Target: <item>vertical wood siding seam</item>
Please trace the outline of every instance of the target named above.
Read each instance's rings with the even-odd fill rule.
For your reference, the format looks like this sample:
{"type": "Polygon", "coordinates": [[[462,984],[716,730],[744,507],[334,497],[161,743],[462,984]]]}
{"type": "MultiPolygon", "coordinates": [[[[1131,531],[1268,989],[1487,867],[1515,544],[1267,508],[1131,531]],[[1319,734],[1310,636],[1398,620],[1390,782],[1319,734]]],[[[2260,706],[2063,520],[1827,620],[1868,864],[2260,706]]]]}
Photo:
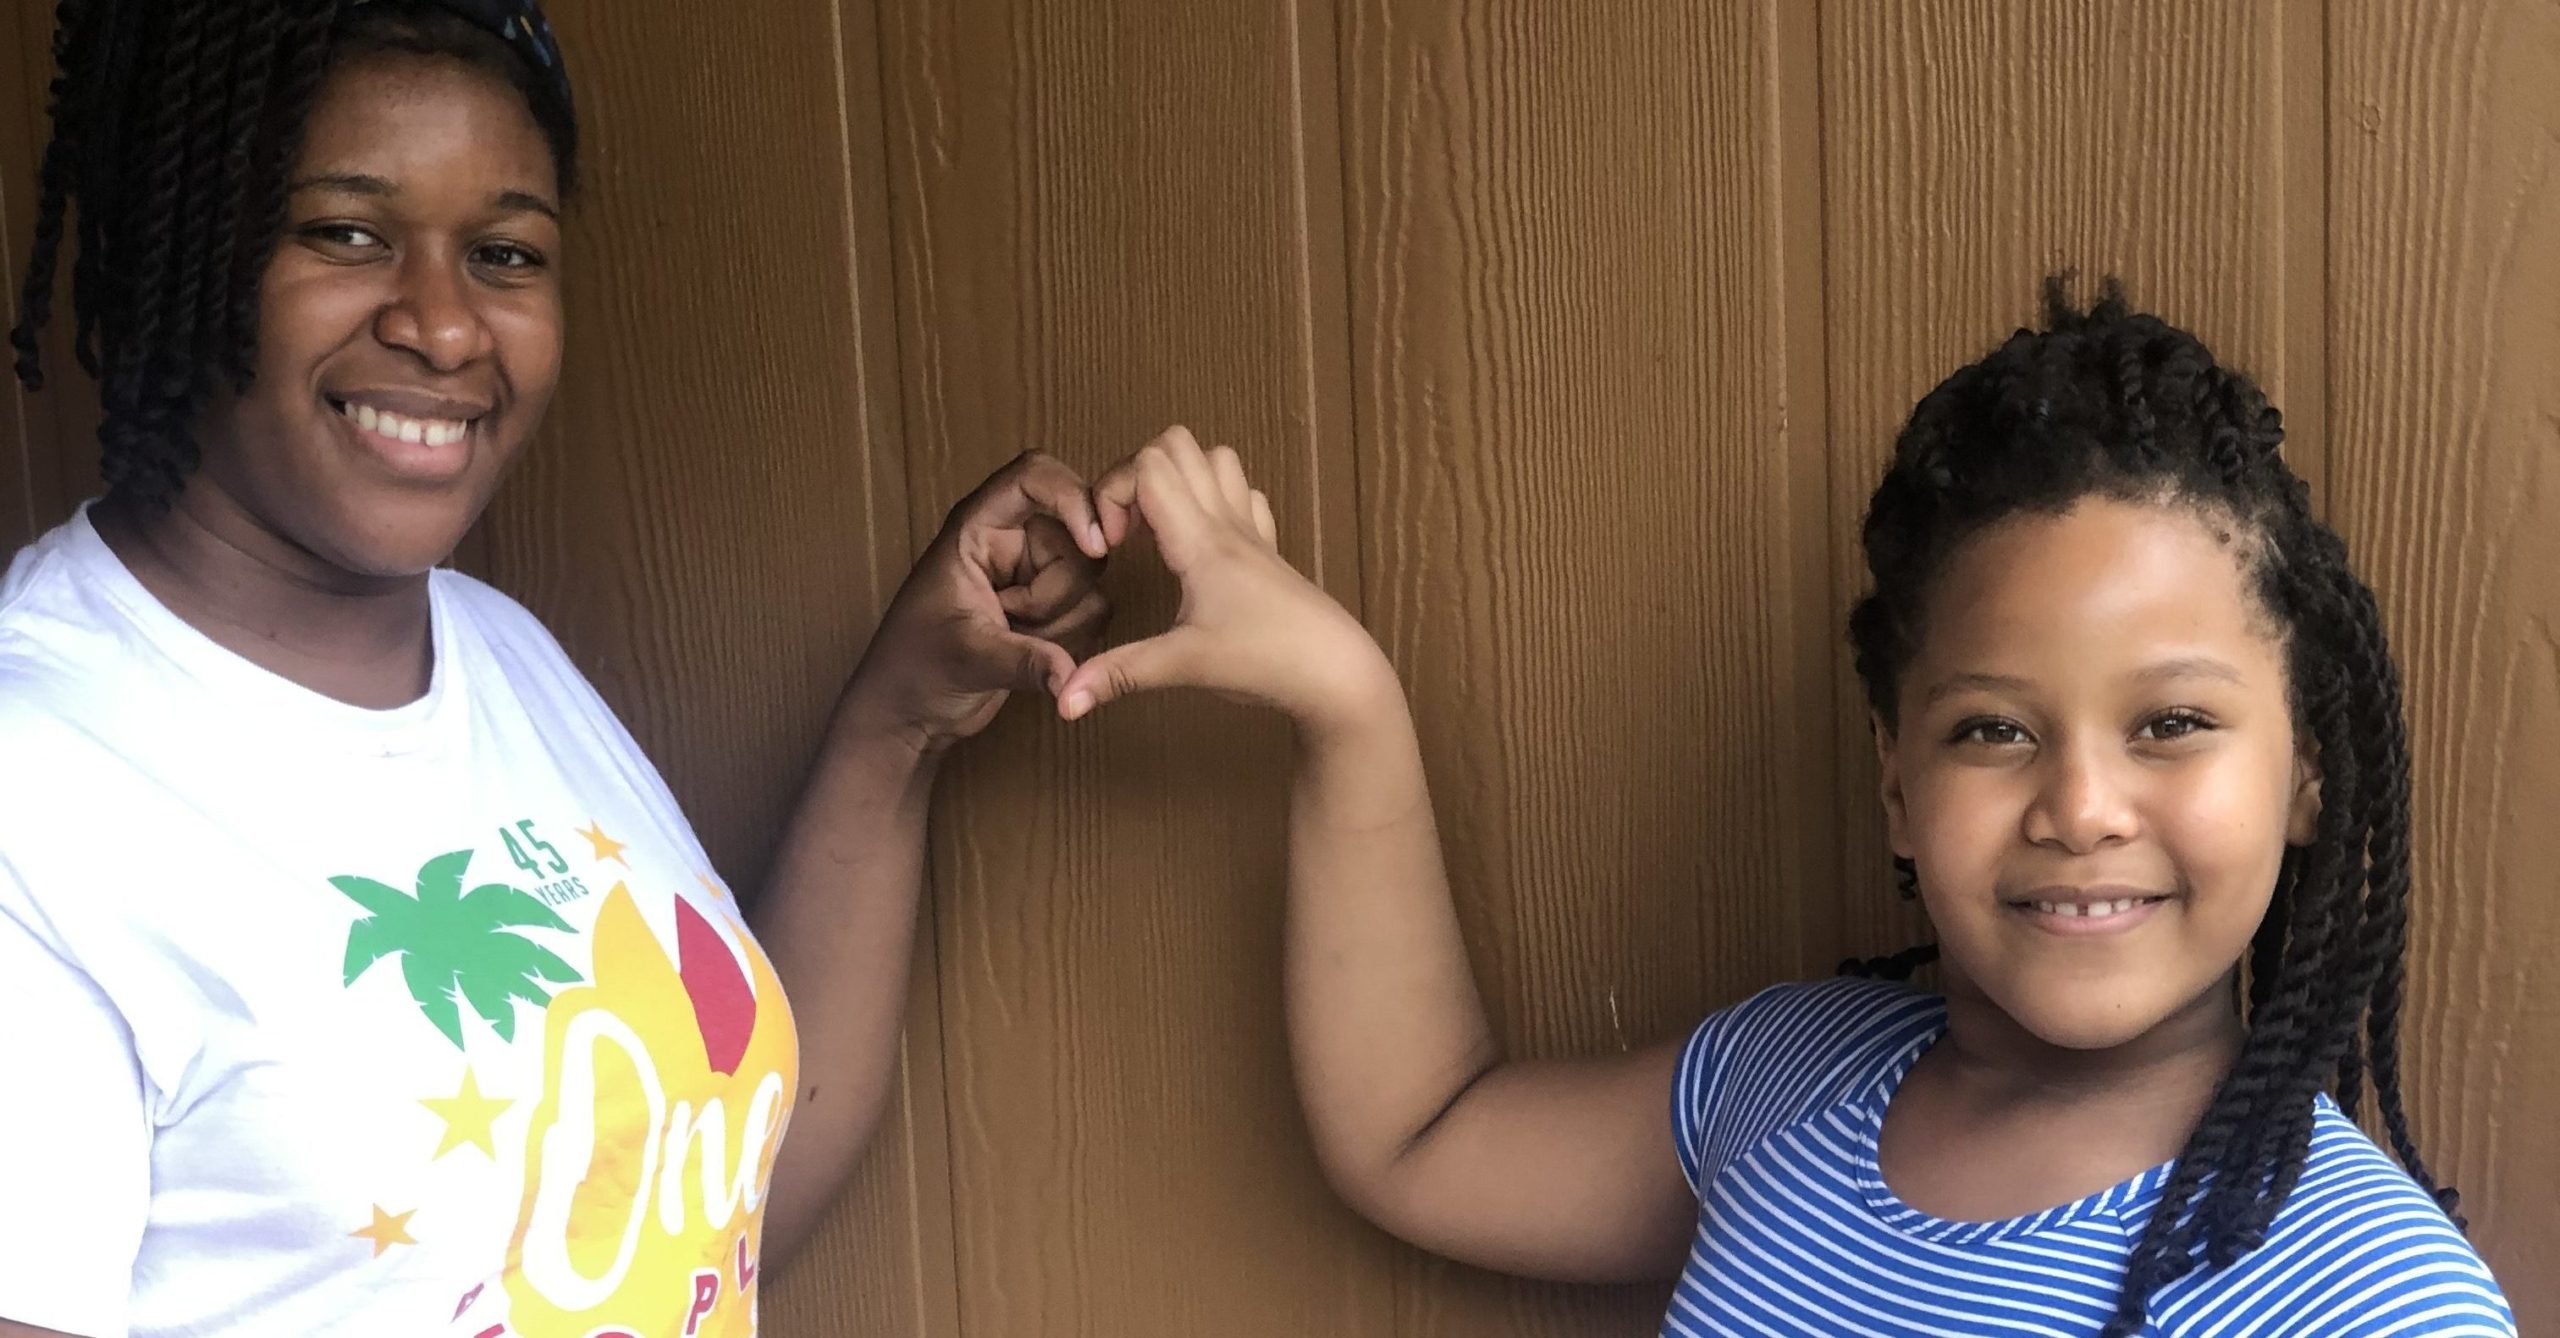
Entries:
{"type": "MultiPolygon", "coordinates": [[[[888,418],[897,434],[894,443],[871,442],[864,461],[865,513],[876,526],[895,516],[899,540],[888,565],[871,564],[872,606],[885,611],[899,561],[917,548],[912,417],[907,391],[906,302],[901,234],[895,223],[891,181],[894,144],[889,107],[892,90],[885,0],[870,0],[874,72],[873,134],[877,137],[881,217],[888,254],[884,337],[890,353],[888,418]],[[895,509],[882,506],[877,478],[884,449],[894,449],[898,463],[895,509]]],[[[966,1294],[959,1271],[960,1186],[950,1153],[958,1133],[951,1126],[950,1045],[940,1039],[949,1033],[948,982],[940,960],[940,910],[945,877],[930,839],[926,843],[910,955],[930,960],[935,1045],[930,1059],[940,1103],[937,1112],[918,1112],[911,1080],[899,1084],[911,1141],[919,1113],[930,1113],[940,1121],[943,1145],[938,1192],[944,1203],[942,1239],[926,1242],[920,1206],[934,1186],[925,1185],[919,1158],[908,1157],[910,1238],[915,1250],[911,1286],[919,1304],[918,1324],[929,1333],[936,1308],[927,1303],[929,1244],[944,1259],[950,1295],[940,1313],[950,1316],[955,1335],[969,1335],[966,1294]]],[[[830,0],[843,146],[848,293],[857,330],[863,329],[862,282],[853,173],[851,113],[847,96],[841,0],[830,0]]],[[[877,419],[867,381],[861,396],[867,430],[877,419]]],[[[870,538],[875,557],[883,550],[876,534],[870,538]]],[[[915,990],[909,989],[906,1007],[916,1007],[915,990]]],[[[902,1033],[901,1059],[910,1059],[902,1033]]]]}

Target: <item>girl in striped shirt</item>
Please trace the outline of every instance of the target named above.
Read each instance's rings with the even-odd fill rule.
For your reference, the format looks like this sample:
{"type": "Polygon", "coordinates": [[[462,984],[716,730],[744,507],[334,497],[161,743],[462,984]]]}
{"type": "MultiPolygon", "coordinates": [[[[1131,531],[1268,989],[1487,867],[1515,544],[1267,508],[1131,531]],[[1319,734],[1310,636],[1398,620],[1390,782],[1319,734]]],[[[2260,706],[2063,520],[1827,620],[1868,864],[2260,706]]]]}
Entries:
{"type": "Polygon", "coordinates": [[[1871,589],[1849,620],[1878,750],[1893,858],[1938,940],[1855,978],[1774,987],[1651,1049],[1562,1061],[1507,1060],[1486,1022],[1450,899],[1415,734],[1396,677],[1361,625],[1278,557],[1270,510],[1233,455],[1170,431],[1096,488],[1111,541],[1148,527],[1186,595],[1175,628],[1086,662],[1059,694],[1070,719],[1135,689],[1198,686],[1283,710],[1297,726],[1285,992],[1302,1099],[1324,1170],[1357,1210],[1417,1245],[1492,1268],[1567,1280],[1677,1279],[1664,1334],[2512,1336],[2513,1316],[2408,1135],[2398,1054],[2409,883],[2409,769],[2397,676],[2373,596],[2279,454],[2280,420],[2258,388],[2187,333],[2129,308],[2113,288],[2083,311],[2055,283],[2046,321],[1949,377],[1912,412],[1864,524],[1871,589]],[[1939,963],[1935,993],[1888,980],[1930,955],[1939,963]],[[2369,1094],[2396,1161],[2353,1123],[2369,1094]]]}

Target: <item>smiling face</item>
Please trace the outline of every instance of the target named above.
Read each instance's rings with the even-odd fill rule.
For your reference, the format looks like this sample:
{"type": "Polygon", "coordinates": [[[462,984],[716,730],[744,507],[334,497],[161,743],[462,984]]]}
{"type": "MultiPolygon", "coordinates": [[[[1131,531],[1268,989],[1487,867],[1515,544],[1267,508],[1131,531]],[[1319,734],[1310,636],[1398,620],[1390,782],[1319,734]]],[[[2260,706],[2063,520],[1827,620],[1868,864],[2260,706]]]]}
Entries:
{"type": "Polygon", "coordinates": [[[539,422],[558,379],[562,346],[557,179],[551,153],[522,96],[497,79],[448,58],[380,54],[338,64],[317,97],[294,170],[285,228],[261,282],[255,380],[244,395],[212,404],[199,427],[204,459],[178,504],[243,546],[282,546],[316,560],[318,570],[369,578],[414,576],[450,556],[539,422]]]}
{"type": "Polygon", "coordinates": [[[2190,508],[2088,498],[2061,516],[2023,515],[1997,524],[1963,545],[1933,586],[1920,651],[1900,680],[1898,729],[1879,733],[1893,848],[1916,863],[1924,902],[1939,935],[1949,993],[1977,993],[2042,1042],[2083,1051],[2121,1046],[2209,997],[2226,983],[2267,909],[2286,843],[2308,841],[2317,809],[2316,770],[2302,754],[2289,707],[2282,646],[2250,590],[2239,552],[2190,508]]]}

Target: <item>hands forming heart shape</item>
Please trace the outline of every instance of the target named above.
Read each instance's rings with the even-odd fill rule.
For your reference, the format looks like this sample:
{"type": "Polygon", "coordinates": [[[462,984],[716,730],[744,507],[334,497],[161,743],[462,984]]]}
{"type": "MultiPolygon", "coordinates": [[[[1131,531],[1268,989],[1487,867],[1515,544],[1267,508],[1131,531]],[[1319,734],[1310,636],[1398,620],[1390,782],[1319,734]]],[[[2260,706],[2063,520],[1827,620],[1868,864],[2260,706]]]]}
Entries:
{"type": "Polygon", "coordinates": [[[955,507],[893,600],[847,693],[876,720],[925,751],[938,751],[985,728],[1013,690],[1046,689],[1069,721],[1134,692],[1189,686],[1281,710],[1302,724],[1319,724],[1399,691],[1382,655],[1358,622],[1280,556],[1273,510],[1229,447],[1204,450],[1187,430],[1174,426],[1088,486],[1071,468],[1032,452],[1006,465],[955,507]],[[1102,649],[1111,607],[1097,586],[1106,561],[1141,533],[1149,533],[1183,593],[1173,625],[1149,637],[1102,649]]]}

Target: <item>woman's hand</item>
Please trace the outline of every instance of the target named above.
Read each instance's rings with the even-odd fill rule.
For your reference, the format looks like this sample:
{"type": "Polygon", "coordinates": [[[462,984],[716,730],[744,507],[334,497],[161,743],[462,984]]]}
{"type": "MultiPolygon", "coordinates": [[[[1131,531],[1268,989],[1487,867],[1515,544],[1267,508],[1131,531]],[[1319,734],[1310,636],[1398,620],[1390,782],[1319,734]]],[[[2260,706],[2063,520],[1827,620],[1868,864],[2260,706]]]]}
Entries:
{"type": "Polygon", "coordinates": [[[1181,606],[1173,626],[1160,634],[1101,653],[1075,669],[1059,693],[1061,713],[1070,720],[1132,692],[1173,687],[1198,687],[1282,711],[1304,728],[1324,730],[1383,703],[1401,704],[1399,686],[1383,655],[1356,619],[1280,557],[1269,500],[1250,485],[1233,450],[1204,451],[1186,429],[1174,426],[1106,475],[1093,490],[1105,538],[1115,550],[1142,525],[1154,533],[1164,562],[1181,583],[1181,606]]]}
{"type": "Polygon", "coordinates": [[[1077,657],[1097,644],[1111,610],[1096,585],[1108,549],[1092,498],[1079,474],[1048,456],[1032,451],[1012,461],[956,506],[896,594],[847,690],[843,711],[866,734],[889,733],[929,757],[984,729],[1013,690],[1061,690],[1077,666],[1077,657]]]}

